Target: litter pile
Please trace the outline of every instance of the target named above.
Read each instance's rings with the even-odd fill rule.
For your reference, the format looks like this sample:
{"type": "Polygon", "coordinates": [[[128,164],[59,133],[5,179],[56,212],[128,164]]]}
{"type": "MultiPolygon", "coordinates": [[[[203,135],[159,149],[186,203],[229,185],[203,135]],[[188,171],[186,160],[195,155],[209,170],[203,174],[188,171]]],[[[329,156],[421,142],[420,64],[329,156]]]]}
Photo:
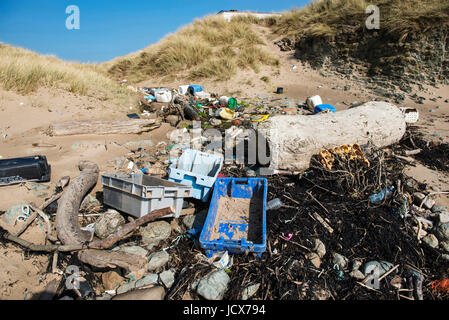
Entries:
{"type": "MultiPolygon", "coordinates": [[[[404,174],[404,153],[442,172],[448,169],[447,144],[430,145],[423,142],[410,126],[405,130],[405,123],[417,122],[417,116],[384,105],[385,115],[403,126],[396,127],[397,131],[387,137],[383,133],[366,140],[355,128],[351,145],[317,135],[307,141],[311,158],[290,148],[284,153],[292,159],[292,166],[263,177],[257,166],[225,161],[223,145],[208,151],[213,138],[199,134],[196,149],[194,140],[185,141],[178,137],[197,129],[194,124],[179,125],[184,121],[198,121],[219,129],[220,135],[244,135],[244,128],[258,129],[260,125],[287,116],[290,125],[311,120],[333,123],[345,138],[351,134],[344,125],[338,126],[338,119],[346,114],[352,119],[366,115],[365,110],[382,105],[368,104],[339,112],[314,95],[301,104],[289,99],[270,99],[265,95],[248,102],[204,92],[202,86],[191,85],[172,90],[164,88],[140,88],[142,113],[128,117],[158,117],[178,128],[170,134],[173,144],[141,142],[127,146],[131,151],[127,157],[111,160],[117,165],[115,174],[101,174],[102,194],[96,197],[88,194],[99,178],[101,168],[89,161],[79,162],[80,174],[72,181],[61,179],[52,196],[39,206],[32,204],[13,207],[0,216],[6,224],[19,224],[13,233],[0,228],[0,240],[3,245],[13,244],[35,254],[52,254],[49,272],[59,275],[37,299],[153,299],[186,300],[255,299],[260,300],[325,299],[444,299],[448,297],[449,235],[449,211],[432,199],[435,194],[449,194],[445,191],[429,192],[429,186],[420,184],[404,174]],[[19,236],[35,221],[42,223],[46,234],[46,244],[30,243],[19,236]],[[306,162],[308,167],[293,174],[291,169],[299,169],[306,162]],[[172,157],[177,149],[181,156],[172,157]]],[[[50,167],[44,157],[0,160],[0,183],[8,184],[50,180],[50,167]]],[[[270,151],[274,152],[275,140],[269,137],[270,151]]],[[[294,145],[299,148],[308,148],[301,140],[294,145]]]]}

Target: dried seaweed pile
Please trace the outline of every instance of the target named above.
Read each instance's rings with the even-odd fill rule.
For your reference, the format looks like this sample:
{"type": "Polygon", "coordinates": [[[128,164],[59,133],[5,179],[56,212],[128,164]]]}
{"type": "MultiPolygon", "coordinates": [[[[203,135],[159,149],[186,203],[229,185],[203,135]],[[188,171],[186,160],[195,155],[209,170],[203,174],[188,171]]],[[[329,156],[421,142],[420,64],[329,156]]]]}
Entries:
{"type": "MultiPolygon", "coordinates": [[[[253,299],[393,299],[413,297],[413,292],[408,292],[406,282],[402,283],[402,292],[389,283],[396,276],[405,279],[408,270],[416,270],[424,276],[423,289],[424,299],[438,299],[443,297],[431,291],[430,281],[447,277],[447,263],[438,259],[438,253],[418,243],[414,219],[403,219],[398,212],[399,204],[397,200],[400,195],[414,192],[407,185],[402,172],[403,165],[391,153],[368,148],[364,150],[371,166],[366,166],[362,162],[337,158],[333,170],[324,169],[318,159],[312,159],[311,168],[300,177],[294,176],[269,176],[269,199],[280,198],[285,205],[281,209],[267,212],[267,250],[260,259],[252,255],[234,255],[234,263],[230,272],[231,282],[224,299],[240,299],[243,288],[254,283],[262,284],[253,299]],[[381,281],[379,290],[366,288],[348,275],[348,270],[342,272],[336,269],[332,259],[333,251],[351,260],[356,259],[363,261],[388,261],[400,267],[381,281]],[[306,257],[313,247],[312,242],[316,237],[325,244],[327,253],[323,258],[321,268],[316,268],[306,257]],[[394,194],[377,205],[370,204],[368,196],[392,185],[396,187],[394,194]],[[314,213],[326,219],[333,230],[332,234],[317,218],[314,213]],[[290,241],[282,236],[293,233],[290,241]]],[[[170,294],[170,299],[182,299],[187,292],[193,296],[189,286],[200,276],[210,271],[210,267],[192,258],[199,251],[192,241],[186,241],[177,246],[175,255],[180,259],[179,265],[184,267],[177,284],[170,294]]],[[[243,168],[228,167],[223,170],[224,175],[239,177],[246,176],[243,168]]]]}

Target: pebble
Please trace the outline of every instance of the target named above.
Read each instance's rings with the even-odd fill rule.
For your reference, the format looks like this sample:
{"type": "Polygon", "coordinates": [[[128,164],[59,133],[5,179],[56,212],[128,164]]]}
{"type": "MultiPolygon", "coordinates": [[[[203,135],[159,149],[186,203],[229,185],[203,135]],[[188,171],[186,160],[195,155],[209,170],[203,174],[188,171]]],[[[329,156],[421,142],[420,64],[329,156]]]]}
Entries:
{"type": "Polygon", "coordinates": [[[360,280],[365,279],[365,275],[359,270],[354,270],[349,273],[349,275],[353,278],[358,279],[360,280]]]}
{"type": "Polygon", "coordinates": [[[250,298],[255,295],[260,287],[260,283],[258,283],[248,286],[242,290],[241,297],[242,300],[247,300],[250,298]]]}
{"type": "Polygon", "coordinates": [[[155,245],[171,236],[171,227],[169,223],[165,221],[156,221],[149,224],[141,229],[140,233],[141,231],[142,240],[145,245],[155,245]]]}
{"type": "Polygon", "coordinates": [[[149,252],[145,249],[139,246],[125,246],[127,247],[122,247],[117,250],[137,255],[142,257],[146,257],[148,253],[149,252]]]}
{"type": "Polygon", "coordinates": [[[333,261],[332,263],[337,265],[339,268],[339,270],[344,270],[347,268],[349,260],[345,257],[337,253],[333,253],[333,261]]]}
{"type": "Polygon", "coordinates": [[[434,233],[439,240],[442,241],[449,241],[449,223],[441,223],[443,224],[439,224],[435,229],[434,233]]]}
{"type": "Polygon", "coordinates": [[[171,126],[175,127],[179,120],[179,116],[177,115],[170,115],[166,117],[166,121],[169,123],[170,123],[171,126]]]}
{"type": "Polygon", "coordinates": [[[193,215],[186,215],[183,219],[182,221],[187,230],[189,230],[195,227],[202,227],[204,224],[207,214],[207,212],[200,212],[200,213],[193,215]]]}
{"type": "Polygon", "coordinates": [[[206,277],[200,280],[198,284],[196,289],[198,294],[204,298],[208,300],[222,300],[225,292],[230,281],[228,274],[223,270],[216,270],[211,273],[206,277]]]}
{"type": "Polygon", "coordinates": [[[440,212],[438,215],[438,219],[439,223],[444,224],[444,223],[448,223],[449,221],[449,212],[440,212]]]}
{"type": "Polygon", "coordinates": [[[316,268],[320,268],[321,264],[321,260],[318,254],[314,252],[306,254],[306,257],[316,268]]]}
{"type": "Polygon", "coordinates": [[[163,300],[165,296],[165,289],[161,286],[158,286],[147,289],[133,290],[134,291],[127,292],[123,294],[119,294],[113,297],[112,300],[163,300]]]}
{"type": "Polygon", "coordinates": [[[313,242],[314,246],[313,251],[315,251],[321,259],[322,258],[323,258],[326,253],[326,248],[323,242],[319,239],[314,239],[313,242]]]}
{"type": "Polygon", "coordinates": [[[102,274],[102,282],[105,289],[106,290],[114,290],[118,288],[123,282],[124,278],[120,276],[117,272],[113,271],[109,271],[102,274]]]}
{"type": "Polygon", "coordinates": [[[95,233],[100,239],[104,239],[110,235],[116,232],[125,224],[125,220],[121,214],[117,210],[110,209],[103,214],[103,215],[98,218],[95,224],[95,233]]]}
{"type": "Polygon", "coordinates": [[[433,213],[442,212],[443,212],[447,210],[447,207],[445,206],[434,205],[431,210],[433,213]]]}
{"type": "Polygon", "coordinates": [[[155,252],[151,254],[148,258],[147,270],[150,271],[156,270],[164,266],[168,262],[170,258],[169,254],[165,251],[161,251],[159,252],[155,252]]]}
{"type": "Polygon", "coordinates": [[[88,194],[83,200],[80,206],[80,211],[89,211],[94,208],[97,207],[101,206],[101,204],[100,202],[95,196],[88,194]]]}
{"type": "Polygon", "coordinates": [[[135,288],[136,282],[138,281],[134,280],[123,284],[116,290],[117,294],[120,294],[125,293],[135,288]]]}
{"type": "Polygon", "coordinates": [[[427,236],[422,239],[422,241],[428,245],[433,248],[437,248],[439,243],[438,244],[438,240],[435,235],[431,234],[428,234],[427,236]]]}
{"type": "Polygon", "coordinates": [[[167,270],[159,274],[160,281],[161,281],[163,285],[167,288],[171,288],[175,280],[175,271],[172,269],[168,270],[167,270]]]}
{"type": "Polygon", "coordinates": [[[159,277],[158,275],[153,273],[154,274],[149,274],[141,279],[137,281],[135,287],[137,288],[149,285],[156,284],[158,281],[159,277]]]}

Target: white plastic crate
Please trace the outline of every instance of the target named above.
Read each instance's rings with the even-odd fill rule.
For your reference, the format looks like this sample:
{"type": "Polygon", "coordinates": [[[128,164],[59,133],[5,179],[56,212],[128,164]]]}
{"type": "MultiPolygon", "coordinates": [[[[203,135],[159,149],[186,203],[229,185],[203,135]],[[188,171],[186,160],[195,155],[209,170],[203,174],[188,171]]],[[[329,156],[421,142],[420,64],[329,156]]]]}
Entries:
{"type": "Polygon", "coordinates": [[[102,175],[101,180],[103,187],[103,193],[104,203],[108,205],[133,216],[139,218],[151,212],[151,211],[168,207],[173,207],[175,211],[174,217],[179,217],[182,209],[184,198],[191,197],[192,193],[192,187],[163,179],[141,174],[128,174],[126,175],[112,174],[110,175],[102,175]]]}
{"type": "Polygon", "coordinates": [[[401,107],[400,109],[402,112],[404,116],[406,123],[416,123],[419,119],[419,113],[417,109],[405,107],[401,107]]]}

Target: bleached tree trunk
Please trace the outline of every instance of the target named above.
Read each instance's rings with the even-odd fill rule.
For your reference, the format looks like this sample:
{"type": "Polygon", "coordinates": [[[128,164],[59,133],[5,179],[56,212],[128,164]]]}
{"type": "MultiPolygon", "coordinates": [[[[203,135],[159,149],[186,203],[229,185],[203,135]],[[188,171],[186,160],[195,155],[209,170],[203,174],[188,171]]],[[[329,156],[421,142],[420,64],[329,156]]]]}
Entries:
{"type": "Polygon", "coordinates": [[[404,117],[398,107],[390,103],[372,101],[358,107],[338,112],[312,115],[284,116],[275,116],[260,124],[258,130],[267,140],[271,155],[270,169],[278,170],[301,171],[309,167],[311,157],[323,149],[327,149],[345,144],[356,144],[363,145],[370,141],[378,148],[387,146],[398,142],[405,133],[406,125],[404,117]]]}

